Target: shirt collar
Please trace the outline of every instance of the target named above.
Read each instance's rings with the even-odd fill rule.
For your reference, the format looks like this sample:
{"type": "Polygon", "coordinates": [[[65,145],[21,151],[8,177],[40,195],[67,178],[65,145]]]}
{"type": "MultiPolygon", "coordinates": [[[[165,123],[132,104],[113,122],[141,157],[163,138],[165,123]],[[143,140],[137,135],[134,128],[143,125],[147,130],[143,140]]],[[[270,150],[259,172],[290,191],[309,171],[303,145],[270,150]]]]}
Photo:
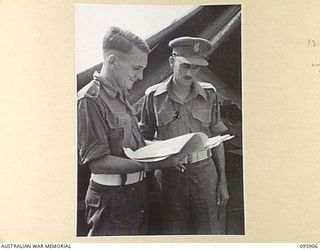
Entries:
{"type": "Polygon", "coordinates": [[[101,77],[99,72],[95,71],[93,75],[93,78],[99,80],[102,84],[102,85],[106,92],[110,97],[114,99],[117,95],[118,93],[121,97],[122,95],[126,96],[128,94],[127,90],[123,90],[118,87],[117,87],[109,81],[102,77],[101,77]]]}
{"type": "MultiPolygon", "coordinates": [[[[154,96],[160,95],[161,94],[165,92],[168,92],[170,95],[171,93],[171,89],[170,87],[173,82],[172,80],[173,78],[172,74],[164,83],[159,86],[155,92],[154,96]]],[[[194,97],[198,96],[196,95],[201,95],[206,101],[207,99],[207,97],[205,91],[201,86],[198,81],[196,81],[192,84],[191,89],[191,95],[194,97]]]]}
{"type": "Polygon", "coordinates": [[[194,82],[192,87],[194,92],[198,95],[201,95],[207,102],[207,96],[204,89],[201,86],[198,81],[196,81],[194,82]]]}
{"type": "Polygon", "coordinates": [[[164,82],[162,83],[164,84],[160,84],[160,85],[156,90],[154,96],[156,96],[168,91],[168,86],[172,79],[172,76],[171,76],[164,82]]]}

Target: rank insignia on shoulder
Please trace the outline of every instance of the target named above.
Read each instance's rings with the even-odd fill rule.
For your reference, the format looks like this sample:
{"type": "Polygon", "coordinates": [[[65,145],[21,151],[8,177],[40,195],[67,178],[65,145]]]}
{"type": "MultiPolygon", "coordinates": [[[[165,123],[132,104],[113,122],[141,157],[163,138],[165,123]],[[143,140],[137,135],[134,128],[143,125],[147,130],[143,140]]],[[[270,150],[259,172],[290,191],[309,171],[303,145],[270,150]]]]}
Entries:
{"type": "Polygon", "coordinates": [[[87,97],[95,98],[98,97],[100,90],[100,82],[97,80],[92,80],[89,84],[88,88],[85,95],[87,97]]]}
{"type": "Polygon", "coordinates": [[[92,80],[91,82],[86,85],[80,90],[79,91],[77,97],[78,100],[85,97],[93,98],[97,98],[99,96],[100,90],[100,82],[96,80],[92,80]]]}

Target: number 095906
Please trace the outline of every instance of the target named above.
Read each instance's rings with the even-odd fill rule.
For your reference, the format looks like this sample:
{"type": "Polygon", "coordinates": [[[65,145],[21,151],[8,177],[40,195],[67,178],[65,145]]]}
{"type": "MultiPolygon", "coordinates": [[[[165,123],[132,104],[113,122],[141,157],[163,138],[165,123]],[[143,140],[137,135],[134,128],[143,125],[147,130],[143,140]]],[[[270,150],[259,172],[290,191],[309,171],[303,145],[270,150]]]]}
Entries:
{"type": "Polygon", "coordinates": [[[300,246],[299,244],[300,248],[304,248],[308,249],[312,248],[310,249],[314,248],[318,248],[318,244],[300,244],[300,246]]]}

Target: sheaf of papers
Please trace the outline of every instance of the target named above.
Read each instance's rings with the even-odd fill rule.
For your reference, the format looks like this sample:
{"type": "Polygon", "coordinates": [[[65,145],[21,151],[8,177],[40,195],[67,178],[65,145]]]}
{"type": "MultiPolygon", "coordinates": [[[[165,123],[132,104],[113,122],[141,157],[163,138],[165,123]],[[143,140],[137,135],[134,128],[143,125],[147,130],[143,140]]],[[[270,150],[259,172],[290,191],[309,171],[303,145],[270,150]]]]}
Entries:
{"type": "Polygon", "coordinates": [[[178,153],[182,153],[186,155],[192,153],[201,151],[205,149],[211,149],[218,146],[221,142],[232,139],[234,136],[229,134],[221,136],[220,135],[215,137],[209,138],[202,132],[198,132],[196,133],[191,133],[169,139],[168,140],[148,142],[148,145],[139,149],[134,151],[129,148],[124,148],[124,152],[127,157],[141,162],[154,162],[164,160],[170,156],[178,153]]]}
{"type": "Polygon", "coordinates": [[[227,135],[220,136],[220,135],[215,137],[209,138],[206,143],[206,148],[211,149],[218,146],[221,142],[229,140],[235,137],[233,136],[235,135],[225,134],[227,135]]]}

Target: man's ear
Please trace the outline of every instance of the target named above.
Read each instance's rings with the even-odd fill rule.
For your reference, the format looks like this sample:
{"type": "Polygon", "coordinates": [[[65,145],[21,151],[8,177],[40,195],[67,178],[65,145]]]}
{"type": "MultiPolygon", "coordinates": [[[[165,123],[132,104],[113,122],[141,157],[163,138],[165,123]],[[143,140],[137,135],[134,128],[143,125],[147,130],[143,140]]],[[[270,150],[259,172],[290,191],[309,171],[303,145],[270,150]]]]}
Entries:
{"type": "Polygon", "coordinates": [[[109,55],[106,59],[107,65],[112,68],[114,68],[117,64],[117,57],[114,55],[113,54],[109,55]]]}
{"type": "Polygon", "coordinates": [[[173,56],[170,56],[169,59],[169,64],[171,68],[173,68],[174,62],[175,60],[173,56]]]}

